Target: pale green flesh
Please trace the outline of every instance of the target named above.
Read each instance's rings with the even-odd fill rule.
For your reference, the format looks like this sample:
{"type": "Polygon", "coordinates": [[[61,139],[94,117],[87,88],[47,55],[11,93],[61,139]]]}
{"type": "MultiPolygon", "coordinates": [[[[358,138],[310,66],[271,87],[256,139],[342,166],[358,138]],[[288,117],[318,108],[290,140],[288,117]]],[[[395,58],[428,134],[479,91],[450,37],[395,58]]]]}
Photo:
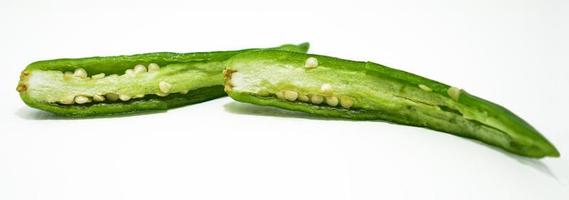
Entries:
{"type": "MultiPolygon", "coordinates": [[[[424,126],[437,127],[444,131],[458,133],[473,137],[472,133],[476,132],[479,139],[494,138],[495,144],[508,145],[514,135],[507,134],[511,130],[499,122],[497,119],[460,104],[447,95],[443,95],[423,89],[417,85],[402,84],[398,82],[366,74],[359,71],[342,70],[321,65],[315,68],[305,68],[303,63],[291,63],[273,62],[269,60],[253,61],[244,62],[232,62],[230,70],[234,71],[231,76],[230,83],[234,92],[256,95],[261,97],[274,96],[278,91],[288,90],[307,95],[334,96],[349,96],[353,101],[353,105],[349,108],[343,108],[339,105],[334,107],[339,109],[376,111],[406,117],[409,122],[404,123],[424,126]],[[332,92],[325,92],[321,90],[322,84],[330,84],[332,92]]],[[[305,104],[297,100],[292,102],[283,99],[282,102],[305,104]]],[[[324,102],[317,105],[321,107],[332,107],[324,102]]],[[[530,143],[534,142],[525,138],[516,138],[530,143]]]]}
{"type": "MultiPolygon", "coordinates": [[[[66,76],[60,71],[52,71],[34,70],[30,72],[27,91],[30,97],[44,102],[53,103],[61,102],[65,97],[81,95],[91,97],[95,95],[104,95],[110,93],[125,95],[132,97],[139,95],[145,95],[161,93],[159,86],[160,82],[166,82],[171,85],[168,93],[178,93],[209,86],[220,85],[223,81],[223,76],[220,72],[223,66],[222,62],[209,62],[207,63],[183,63],[161,66],[160,70],[156,72],[147,72],[131,75],[124,74],[120,75],[108,75],[100,79],[83,79],[78,77],[66,76]]],[[[95,74],[88,74],[90,76],[95,74]]]]}
{"type": "Polygon", "coordinates": [[[357,109],[359,108],[371,110],[384,109],[399,109],[407,104],[423,106],[433,109],[441,109],[435,105],[444,105],[454,109],[456,106],[452,99],[439,95],[426,94],[427,92],[416,86],[403,85],[399,83],[371,76],[358,72],[344,70],[332,69],[322,65],[312,69],[307,69],[300,65],[286,65],[279,63],[269,63],[266,62],[253,64],[249,63],[241,65],[238,63],[233,63],[233,69],[237,70],[231,75],[232,91],[243,92],[262,95],[273,94],[283,90],[290,90],[305,94],[325,96],[348,96],[352,98],[354,102],[352,108],[357,109]],[[321,91],[322,84],[329,84],[331,87],[331,92],[321,91]],[[261,66],[270,66],[271,71],[261,66]]]}

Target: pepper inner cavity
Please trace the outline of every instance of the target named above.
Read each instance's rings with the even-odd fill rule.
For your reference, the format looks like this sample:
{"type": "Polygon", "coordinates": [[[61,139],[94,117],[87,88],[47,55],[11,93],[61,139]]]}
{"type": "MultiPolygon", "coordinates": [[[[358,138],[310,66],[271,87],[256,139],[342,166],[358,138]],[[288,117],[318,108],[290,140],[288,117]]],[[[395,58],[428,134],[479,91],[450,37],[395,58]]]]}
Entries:
{"type": "Polygon", "coordinates": [[[226,73],[226,90],[251,94],[259,96],[272,96],[284,101],[312,104],[322,106],[336,107],[348,109],[387,110],[393,112],[398,112],[408,104],[416,104],[406,101],[402,101],[397,97],[405,97],[435,105],[446,105],[447,100],[443,97],[427,90],[433,91],[425,85],[413,87],[391,80],[369,75],[365,73],[328,67],[312,56],[303,60],[284,62],[276,60],[249,60],[231,63],[230,73],[226,73]]]}
{"type": "Polygon", "coordinates": [[[125,70],[125,73],[120,75],[116,74],[107,75],[103,73],[90,75],[86,70],[80,67],[76,68],[73,72],[69,72],[36,70],[31,71],[27,86],[30,97],[46,102],[65,105],[123,101],[131,101],[137,99],[142,98],[146,95],[157,95],[162,97],[174,93],[186,94],[190,90],[219,84],[222,79],[219,73],[215,73],[201,69],[200,64],[192,63],[185,63],[171,64],[161,67],[155,63],[151,63],[147,65],[137,64],[133,68],[125,70]]]}
{"type": "Polygon", "coordinates": [[[324,80],[306,77],[306,70],[317,70],[319,65],[317,58],[309,57],[300,66],[286,65],[280,65],[277,63],[263,63],[260,65],[274,65],[273,71],[264,70],[255,64],[249,64],[245,69],[241,69],[244,73],[237,71],[232,71],[226,74],[230,80],[226,83],[226,87],[229,86],[229,90],[245,92],[262,96],[272,96],[283,101],[305,103],[323,106],[338,107],[348,109],[353,107],[356,101],[355,97],[345,94],[347,92],[336,92],[342,90],[345,86],[337,86],[341,88],[335,88],[332,84],[328,83],[324,80]],[[288,75],[283,77],[284,73],[288,75]]]}

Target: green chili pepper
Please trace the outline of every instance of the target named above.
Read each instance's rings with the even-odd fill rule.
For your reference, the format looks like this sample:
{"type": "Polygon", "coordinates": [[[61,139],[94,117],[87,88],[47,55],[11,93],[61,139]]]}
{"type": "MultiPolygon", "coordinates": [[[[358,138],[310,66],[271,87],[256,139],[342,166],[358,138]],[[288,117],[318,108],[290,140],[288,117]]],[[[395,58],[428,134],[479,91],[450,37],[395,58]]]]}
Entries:
{"type": "Polygon", "coordinates": [[[559,157],[559,153],[552,144],[530,125],[504,107],[472,95],[460,89],[413,74],[370,62],[357,62],[324,56],[290,52],[268,50],[247,52],[232,57],[228,62],[224,72],[225,82],[225,91],[235,100],[254,104],[278,107],[285,109],[305,112],[327,117],[335,117],[359,120],[382,120],[407,125],[423,127],[477,140],[502,148],[507,151],[524,156],[539,158],[547,156],[559,157]]]}
{"type": "MultiPolygon", "coordinates": [[[[223,77],[222,73],[225,61],[232,56],[252,49],[245,50],[191,53],[175,53],[165,52],[120,56],[98,57],[71,59],[60,59],[35,62],[27,66],[21,74],[17,90],[25,103],[32,107],[64,116],[81,117],[151,111],[158,111],[213,99],[226,95],[223,89],[223,77]]],[[[284,45],[273,49],[291,51],[306,52],[309,46],[307,42],[299,45],[284,45]]]]}

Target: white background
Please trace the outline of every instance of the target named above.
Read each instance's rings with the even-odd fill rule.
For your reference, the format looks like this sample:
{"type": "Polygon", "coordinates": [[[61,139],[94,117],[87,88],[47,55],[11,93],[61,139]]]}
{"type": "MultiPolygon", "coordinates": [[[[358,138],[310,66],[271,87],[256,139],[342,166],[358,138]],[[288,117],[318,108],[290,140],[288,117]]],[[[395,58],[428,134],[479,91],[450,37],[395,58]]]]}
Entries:
{"type": "Polygon", "coordinates": [[[1,0],[0,5],[1,106],[0,120],[0,199],[12,200],[21,199],[61,200],[92,199],[355,199],[569,199],[569,129],[567,115],[569,76],[569,2],[561,0],[392,1],[329,1],[325,2],[283,1],[137,1],[57,1],[1,0]],[[429,130],[380,122],[325,120],[301,114],[244,104],[224,98],[163,113],[127,117],[72,120],[61,119],[25,106],[15,91],[19,73],[31,61],[54,58],[128,54],[161,51],[188,52],[276,46],[283,43],[311,41],[311,52],[358,60],[370,60],[416,73],[463,88],[472,93],[504,105],[531,123],[556,145],[562,154],[562,158],[535,160],[512,155],[476,142],[429,130]]]}

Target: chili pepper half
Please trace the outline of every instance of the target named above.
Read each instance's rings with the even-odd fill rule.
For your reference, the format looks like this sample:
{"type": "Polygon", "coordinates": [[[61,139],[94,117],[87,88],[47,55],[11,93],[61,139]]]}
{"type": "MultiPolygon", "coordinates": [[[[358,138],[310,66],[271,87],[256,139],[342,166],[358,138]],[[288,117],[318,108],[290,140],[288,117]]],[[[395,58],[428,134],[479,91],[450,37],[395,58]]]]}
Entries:
{"type": "MultiPolygon", "coordinates": [[[[179,53],[163,52],[121,56],[95,57],[72,59],[59,59],[34,62],[26,67],[21,74],[17,90],[20,94],[21,99],[29,106],[59,115],[75,117],[81,117],[164,110],[172,108],[205,101],[227,95],[223,90],[223,77],[222,73],[225,61],[232,56],[252,49],[245,50],[191,53],[179,53]]],[[[305,43],[298,45],[283,45],[274,49],[303,52],[308,51],[309,43],[305,43]]]]}
{"type": "Polygon", "coordinates": [[[224,71],[225,83],[225,90],[234,100],[260,105],[271,106],[310,113],[326,117],[346,118],[356,120],[382,120],[407,125],[423,127],[481,141],[519,155],[538,158],[547,156],[559,157],[559,153],[553,145],[529,124],[504,107],[472,95],[461,89],[413,74],[374,63],[351,61],[326,56],[280,51],[269,50],[247,52],[231,57],[224,71]]]}

